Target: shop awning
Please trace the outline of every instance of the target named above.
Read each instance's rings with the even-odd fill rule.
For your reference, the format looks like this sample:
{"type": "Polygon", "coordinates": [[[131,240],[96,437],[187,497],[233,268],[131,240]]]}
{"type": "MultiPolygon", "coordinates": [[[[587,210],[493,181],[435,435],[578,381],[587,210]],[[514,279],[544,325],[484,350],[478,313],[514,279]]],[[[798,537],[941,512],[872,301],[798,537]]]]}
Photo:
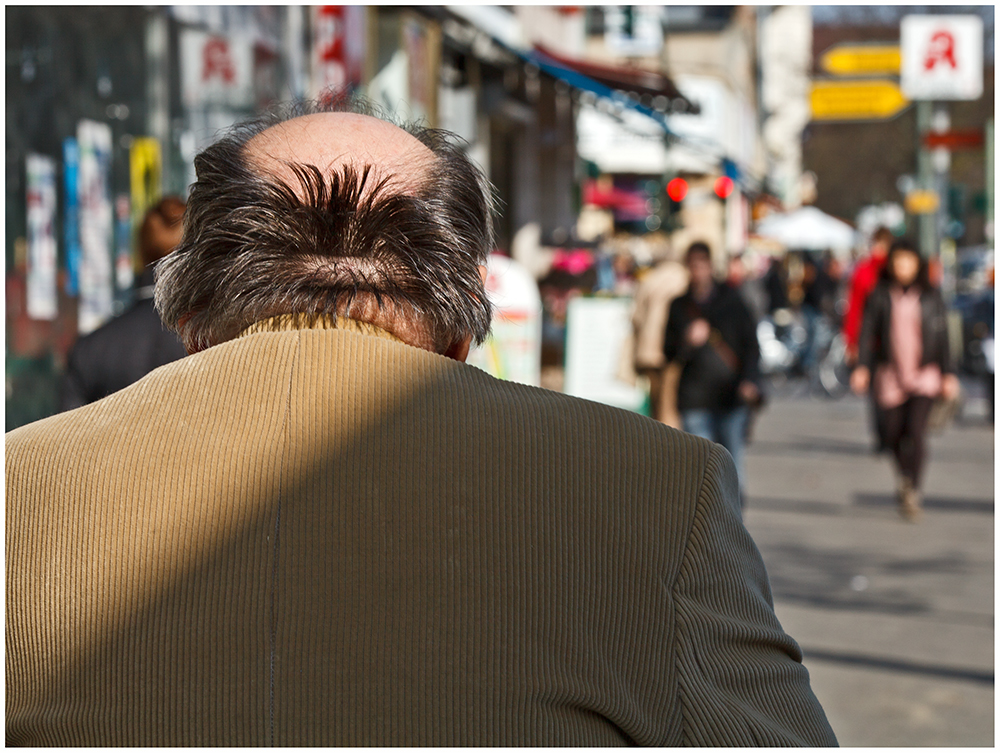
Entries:
{"type": "Polygon", "coordinates": [[[534,65],[543,72],[578,90],[612,102],[617,106],[636,111],[654,120],[668,136],[673,134],[666,121],[667,113],[678,111],[696,112],[697,108],[681,94],[666,76],[633,68],[620,68],[571,59],[538,46],[530,47],[513,14],[497,6],[445,6],[447,12],[471,25],[490,38],[499,47],[534,65]],[[657,108],[653,101],[660,96],[666,98],[668,106],[657,108]],[[639,97],[647,97],[647,105],[639,97]]]}
{"type": "Polygon", "coordinates": [[[654,99],[661,97],[667,102],[662,109],[668,112],[681,112],[698,114],[698,106],[685,98],[670,78],[660,73],[634,67],[610,66],[571,58],[558,54],[543,46],[535,45],[534,51],[548,60],[562,67],[576,72],[612,89],[631,92],[639,96],[654,99]]]}
{"type": "Polygon", "coordinates": [[[672,133],[666,122],[666,114],[646,105],[625,93],[591,77],[573,68],[539,49],[535,48],[527,52],[513,51],[528,62],[533,64],[545,73],[580,91],[589,92],[598,97],[610,100],[623,107],[635,110],[655,120],[668,135],[672,133]]]}

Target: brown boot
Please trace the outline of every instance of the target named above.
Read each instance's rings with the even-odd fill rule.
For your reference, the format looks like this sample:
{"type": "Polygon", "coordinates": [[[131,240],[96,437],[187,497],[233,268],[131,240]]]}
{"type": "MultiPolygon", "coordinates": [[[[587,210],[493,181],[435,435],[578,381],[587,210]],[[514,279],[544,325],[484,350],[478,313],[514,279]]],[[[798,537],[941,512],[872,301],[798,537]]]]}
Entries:
{"type": "Polygon", "coordinates": [[[912,486],[908,480],[905,480],[904,488],[901,489],[899,504],[899,512],[904,519],[910,522],[918,522],[922,514],[922,502],[920,492],[912,486]]]}

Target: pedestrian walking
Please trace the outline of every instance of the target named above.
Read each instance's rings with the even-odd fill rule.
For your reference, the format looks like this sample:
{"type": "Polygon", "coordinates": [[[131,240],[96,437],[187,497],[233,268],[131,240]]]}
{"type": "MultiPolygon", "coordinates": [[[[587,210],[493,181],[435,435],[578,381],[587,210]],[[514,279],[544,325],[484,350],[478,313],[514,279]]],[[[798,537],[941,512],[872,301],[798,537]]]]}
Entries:
{"type": "Polygon", "coordinates": [[[125,312],[77,341],[70,352],[60,388],[60,410],[65,411],[96,401],[130,385],[158,367],[185,357],[187,353],[179,338],[164,326],[154,307],[154,265],[173,250],[181,240],[185,202],[178,197],[170,196],[162,199],[146,212],[139,232],[139,251],[145,267],[137,282],[135,300],[125,312]]]}
{"type": "Polygon", "coordinates": [[[676,260],[667,258],[663,260],[643,276],[639,283],[634,299],[631,319],[635,346],[634,361],[636,373],[647,377],[649,382],[651,414],[655,419],[679,429],[679,423],[676,418],[676,389],[665,388],[665,362],[663,346],[670,303],[685,291],[688,283],[688,274],[686,268],[676,260]]]}
{"type": "MultiPolygon", "coordinates": [[[[845,343],[845,361],[852,369],[858,362],[858,344],[864,310],[868,299],[878,282],[886,260],[886,256],[894,237],[888,228],[881,226],[873,234],[869,255],[858,261],[851,276],[846,308],[842,322],[842,331],[845,343]]],[[[884,427],[879,423],[884,413],[878,409],[874,393],[870,391],[868,395],[869,422],[875,438],[873,449],[874,453],[880,453],[887,448],[883,445],[884,427]]]]}
{"type": "Polygon", "coordinates": [[[846,345],[848,357],[853,365],[857,362],[859,340],[863,315],[868,298],[878,283],[887,258],[887,254],[894,237],[891,231],[885,227],[878,227],[872,237],[872,243],[868,255],[857,262],[851,276],[846,308],[842,323],[842,329],[846,345]]]}
{"type": "Polygon", "coordinates": [[[745,490],[744,449],[749,408],[761,399],[758,342],[754,317],[737,291],[713,278],[710,249],[704,242],[695,242],[688,249],[685,258],[690,280],[687,291],[671,303],[663,347],[666,362],[680,367],[676,403],[684,431],[706,438],[723,445],[733,457],[739,477],[742,504],[745,490]]]}
{"type": "Polygon", "coordinates": [[[804,261],[803,298],[801,309],[806,328],[807,339],[803,349],[802,369],[810,378],[814,378],[822,348],[828,345],[832,337],[831,325],[835,311],[835,300],[837,292],[837,281],[827,272],[829,257],[817,258],[805,252],[804,261]]]}
{"type": "Polygon", "coordinates": [[[897,473],[897,500],[901,516],[915,522],[921,514],[921,484],[925,468],[927,423],[935,397],[953,400],[959,395],[959,383],[950,356],[946,310],[940,291],[930,283],[927,259],[922,259],[911,240],[901,238],[891,245],[878,283],[868,299],[859,337],[858,364],[851,377],[851,386],[858,395],[872,390],[880,416],[881,442],[892,453],[897,473]]]}

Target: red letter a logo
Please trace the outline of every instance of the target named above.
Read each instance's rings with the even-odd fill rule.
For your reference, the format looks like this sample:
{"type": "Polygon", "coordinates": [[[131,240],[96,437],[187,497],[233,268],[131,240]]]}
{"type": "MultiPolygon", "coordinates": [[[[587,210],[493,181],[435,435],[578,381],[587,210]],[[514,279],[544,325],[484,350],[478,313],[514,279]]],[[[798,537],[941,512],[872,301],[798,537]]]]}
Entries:
{"type": "Polygon", "coordinates": [[[952,69],[957,69],[958,66],[954,56],[954,49],[955,41],[951,32],[942,30],[935,33],[931,38],[926,58],[924,64],[925,70],[931,70],[939,63],[946,63],[950,65],[952,69]]]}

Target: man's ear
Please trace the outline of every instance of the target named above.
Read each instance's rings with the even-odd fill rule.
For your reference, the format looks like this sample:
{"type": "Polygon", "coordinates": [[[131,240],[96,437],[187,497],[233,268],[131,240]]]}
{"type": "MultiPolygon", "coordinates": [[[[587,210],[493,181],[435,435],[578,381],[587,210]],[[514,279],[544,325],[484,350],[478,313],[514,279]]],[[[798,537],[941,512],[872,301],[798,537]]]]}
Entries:
{"type": "Polygon", "coordinates": [[[453,359],[464,363],[466,361],[471,348],[472,336],[471,334],[461,340],[454,343],[448,348],[443,355],[453,359]]]}
{"type": "MultiPolygon", "coordinates": [[[[461,362],[465,362],[470,352],[472,340],[472,335],[470,334],[463,339],[453,344],[444,354],[448,357],[461,362]]],[[[488,271],[486,265],[478,265],[480,275],[484,285],[488,275],[488,271]]]]}
{"type": "MultiPolygon", "coordinates": [[[[190,312],[179,317],[178,322],[178,329],[182,329],[187,322],[194,314],[190,312]]],[[[185,342],[185,348],[187,351],[188,355],[193,355],[204,349],[196,347],[195,348],[189,347],[185,342]]]]}

